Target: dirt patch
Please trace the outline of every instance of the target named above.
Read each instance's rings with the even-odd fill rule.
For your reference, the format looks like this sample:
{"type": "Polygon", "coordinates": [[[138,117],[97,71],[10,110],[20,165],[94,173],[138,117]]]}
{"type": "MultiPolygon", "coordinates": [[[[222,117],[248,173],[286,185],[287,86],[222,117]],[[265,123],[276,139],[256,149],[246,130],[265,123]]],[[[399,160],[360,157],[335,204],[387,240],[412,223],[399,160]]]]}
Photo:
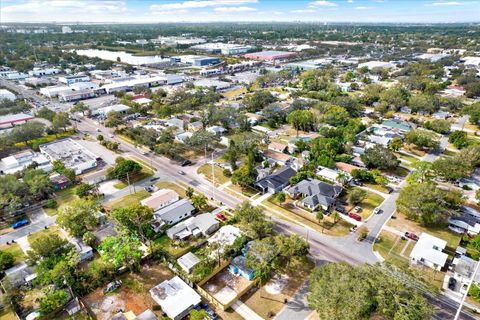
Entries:
{"type": "Polygon", "coordinates": [[[289,275],[282,275],[280,276],[275,276],[275,278],[271,279],[265,286],[265,290],[270,294],[274,295],[281,294],[285,287],[288,283],[289,279],[289,275]]]}

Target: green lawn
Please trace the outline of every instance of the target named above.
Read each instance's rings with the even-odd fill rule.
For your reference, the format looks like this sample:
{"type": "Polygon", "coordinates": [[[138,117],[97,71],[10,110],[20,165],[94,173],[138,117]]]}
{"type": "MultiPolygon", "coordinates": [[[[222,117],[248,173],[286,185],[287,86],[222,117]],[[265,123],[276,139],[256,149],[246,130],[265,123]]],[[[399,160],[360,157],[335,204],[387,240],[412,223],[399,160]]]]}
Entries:
{"type": "Polygon", "coordinates": [[[8,310],[5,309],[0,311],[0,320],[17,320],[17,318],[14,312],[9,310],[8,310]]]}
{"type": "Polygon", "coordinates": [[[142,200],[146,198],[150,195],[146,190],[137,188],[135,189],[139,190],[135,193],[130,194],[106,204],[105,207],[110,210],[127,207],[134,204],[139,204],[141,200],[142,200]]]}
{"type": "Polygon", "coordinates": [[[63,234],[61,233],[59,229],[61,229],[56,225],[52,225],[46,229],[34,233],[29,235],[28,236],[27,238],[30,244],[31,244],[41,237],[52,234],[56,234],[60,236],[62,238],[64,238],[63,234]]]}
{"type": "Polygon", "coordinates": [[[365,183],[364,185],[369,188],[388,194],[389,189],[385,186],[380,185],[371,183],[365,183]]]}
{"type": "Polygon", "coordinates": [[[57,212],[58,207],[59,207],[63,204],[67,203],[78,198],[75,194],[75,187],[71,187],[55,192],[55,199],[57,203],[57,208],[44,208],[45,213],[50,216],[55,215],[57,212]]]}
{"type": "MultiPolygon", "coordinates": [[[[6,252],[10,252],[14,256],[15,260],[15,264],[18,264],[26,260],[26,256],[23,251],[17,243],[14,243],[10,245],[4,245],[0,247],[0,251],[6,252]]],[[[1,320],[1,316],[0,318],[1,320]]]]}
{"type": "MultiPolygon", "coordinates": [[[[218,166],[214,165],[213,167],[215,178],[215,185],[217,186],[225,183],[231,180],[223,174],[223,169],[218,166]]],[[[210,164],[205,164],[198,168],[197,173],[199,174],[203,174],[208,181],[213,181],[212,176],[212,165],[210,164]]]]}
{"type": "Polygon", "coordinates": [[[399,166],[395,168],[396,169],[386,171],[384,172],[388,173],[401,177],[405,177],[409,174],[409,170],[406,169],[402,167],[399,166]]]}
{"type": "Polygon", "coordinates": [[[420,160],[419,158],[412,156],[402,152],[397,152],[396,155],[400,158],[409,162],[412,163],[416,162],[420,160]]]}
{"type": "Polygon", "coordinates": [[[120,182],[113,185],[113,187],[117,189],[122,189],[128,186],[124,183],[122,182],[120,182]]]}
{"type": "Polygon", "coordinates": [[[359,213],[362,217],[362,219],[366,219],[372,214],[373,210],[374,209],[380,205],[384,200],[385,199],[381,196],[375,193],[367,191],[367,198],[362,201],[359,205],[362,209],[363,210],[359,213]]]}
{"type": "Polygon", "coordinates": [[[159,245],[171,256],[177,258],[190,251],[193,249],[196,243],[195,241],[181,241],[175,242],[169,238],[166,234],[165,234],[160,237],[154,240],[155,244],[159,245]]]}
{"type": "Polygon", "coordinates": [[[374,244],[373,249],[374,251],[378,251],[383,258],[387,261],[399,266],[404,267],[409,267],[409,259],[404,257],[400,255],[400,254],[406,241],[402,240],[400,236],[391,233],[386,231],[382,231],[379,236],[379,241],[374,244]]]}
{"type": "Polygon", "coordinates": [[[161,189],[170,189],[176,192],[180,195],[179,196],[184,198],[186,197],[186,193],[184,188],[181,186],[172,182],[164,181],[160,181],[155,184],[155,186],[161,189]]]}

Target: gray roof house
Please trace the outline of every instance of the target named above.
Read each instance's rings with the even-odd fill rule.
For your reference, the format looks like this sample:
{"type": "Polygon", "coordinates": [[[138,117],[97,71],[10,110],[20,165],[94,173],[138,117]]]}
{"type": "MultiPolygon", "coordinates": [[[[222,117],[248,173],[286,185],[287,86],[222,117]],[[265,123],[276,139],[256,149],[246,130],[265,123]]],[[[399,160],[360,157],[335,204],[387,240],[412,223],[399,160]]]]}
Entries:
{"type": "Polygon", "coordinates": [[[297,174],[296,170],[289,166],[285,166],[280,169],[269,175],[261,179],[255,183],[255,187],[259,188],[264,194],[268,192],[273,194],[280,191],[289,185],[289,179],[297,174]]]}
{"type": "Polygon", "coordinates": [[[194,236],[201,235],[207,236],[211,234],[219,228],[220,224],[218,220],[214,216],[212,213],[204,213],[188,219],[175,225],[166,231],[167,236],[172,239],[184,239],[192,235],[194,236]]]}
{"type": "Polygon", "coordinates": [[[189,252],[177,259],[177,262],[182,269],[187,273],[191,273],[194,267],[199,263],[200,263],[200,259],[194,254],[191,252],[189,252]]]}
{"type": "Polygon", "coordinates": [[[304,206],[312,211],[316,209],[320,206],[324,210],[328,211],[335,205],[336,201],[335,199],[340,195],[343,189],[341,186],[336,185],[332,185],[316,179],[306,179],[291,187],[286,189],[286,193],[292,197],[297,198],[301,196],[305,198],[300,202],[304,206]]]}
{"type": "Polygon", "coordinates": [[[157,232],[161,231],[162,228],[167,225],[172,225],[186,218],[191,216],[195,209],[188,199],[181,199],[159,210],[154,213],[154,219],[152,223],[153,229],[157,232]]]}

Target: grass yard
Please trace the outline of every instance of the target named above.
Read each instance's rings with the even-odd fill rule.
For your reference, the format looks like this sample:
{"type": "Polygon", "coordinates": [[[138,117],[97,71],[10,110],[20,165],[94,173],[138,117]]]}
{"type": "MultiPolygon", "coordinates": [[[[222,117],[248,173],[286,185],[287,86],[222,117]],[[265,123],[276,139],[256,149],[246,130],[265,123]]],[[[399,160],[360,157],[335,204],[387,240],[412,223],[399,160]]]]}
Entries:
{"type": "Polygon", "coordinates": [[[416,156],[421,157],[425,156],[427,152],[414,146],[415,145],[407,145],[403,148],[407,151],[412,154],[416,156]]]}
{"type": "Polygon", "coordinates": [[[284,306],[284,299],[291,300],[297,291],[304,283],[308,278],[314,266],[312,262],[305,258],[306,261],[294,268],[284,275],[277,275],[264,286],[256,290],[252,289],[244,295],[241,299],[244,303],[261,317],[264,319],[270,319],[269,315],[278,315],[284,306]]]}
{"type": "Polygon", "coordinates": [[[127,207],[134,204],[137,204],[142,200],[146,198],[150,195],[146,190],[142,189],[141,189],[135,193],[130,194],[118,199],[108,203],[104,206],[109,210],[113,210],[117,208],[122,208],[127,207]]]}
{"type": "Polygon", "coordinates": [[[405,153],[401,152],[396,152],[395,155],[400,158],[411,163],[413,163],[420,160],[420,159],[411,155],[409,155],[405,153]]]}
{"type": "Polygon", "coordinates": [[[17,320],[17,318],[14,312],[9,310],[4,309],[0,311],[0,320],[17,320]]]}
{"type": "Polygon", "coordinates": [[[120,190],[128,186],[125,183],[121,182],[118,183],[114,184],[113,187],[120,190]]]}
{"type": "Polygon", "coordinates": [[[22,142],[19,142],[15,144],[16,147],[20,147],[29,146],[36,151],[38,151],[38,146],[42,144],[46,143],[59,139],[71,136],[71,135],[76,134],[75,133],[72,129],[72,131],[61,132],[56,134],[45,135],[45,136],[35,139],[27,141],[26,143],[22,142]]]}
{"type": "Polygon", "coordinates": [[[276,200],[272,197],[261,203],[270,212],[282,218],[287,219],[294,223],[301,225],[305,225],[323,234],[334,236],[343,236],[349,234],[352,225],[342,219],[336,222],[329,216],[325,216],[320,224],[312,213],[306,212],[296,207],[291,203],[287,202],[281,205],[277,204],[276,200]]]}
{"type": "Polygon", "coordinates": [[[375,193],[367,191],[367,198],[362,201],[359,205],[362,209],[360,213],[362,217],[362,219],[366,219],[372,214],[373,210],[377,207],[384,201],[383,197],[375,193]]]}
{"type": "Polygon", "coordinates": [[[27,238],[29,243],[31,244],[41,237],[53,234],[57,234],[60,238],[65,238],[63,234],[60,230],[60,228],[56,225],[51,225],[46,229],[30,234],[27,238]]]}
{"type": "Polygon", "coordinates": [[[130,144],[135,145],[135,141],[134,141],[128,137],[124,135],[118,134],[116,134],[116,137],[130,144]]]}
{"type": "MultiPolygon", "coordinates": [[[[223,169],[218,166],[214,165],[213,168],[214,168],[215,182],[215,186],[219,186],[231,180],[227,177],[223,174],[223,169]]],[[[211,181],[212,182],[213,181],[212,172],[212,165],[210,164],[205,164],[198,168],[197,173],[199,174],[203,174],[207,180],[211,181]]]]}
{"type": "Polygon", "coordinates": [[[446,149],[443,151],[443,155],[448,156],[454,156],[459,152],[452,149],[446,149]]]}
{"type": "Polygon", "coordinates": [[[242,87],[237,89],[228,91],[220,94],[222,95],[222,96],[228,99],[235,97],[242,94],[247,93],[247,89],[244,87],[242,87]]]}
{"type": "Polygon", "coordinates": [[[164,234],[158,238],[154,240],[155,244],[159,245],[171,256],[177,258],[190,251],[194,248],[198,241],[181,241],[175,242],[169,238],[166,234],[164,234]]]}
{"type": "MultiPolygon", "coordinates": [[[[14,256],[15,260],[14,264],[18,264],[24,261],[25,261],[26,257],[25,253],[23,251],[18,244],[19,243],[13,243],[9,245],[4,245],[0,246],[0,251],[4,252],[8,252],[12,254],[14,256]]],[[[1,316],[0,319],[1,320],[1,316]]]]}
{"type": "Polygon", "coordinates": [[[378,251],[383,258],[387,261],[393,264],[403,267],[409,266],[409,261],[408,256],[404,251],[404,256],[400,255],[407,241],[401,239],[400,235],[396,235],[387,231],[381,231],[379,237],[379,241],[374,244],[373,249],[374,251],[378,251]]]}
{"type": "Polygon", "coordinates": [[[408,219],[402,214],[397,212],[395,215],[397,217],[394,219],[390,219],[387,224],[387,225],[396,229],[402,232],[413,232],[419,236],[423,232],[425,232],[442,239],[446,241],[449,248],[454,250],[459,244],[461,239],[461,235],[455,233],[449,230],[446,226],[430,227],[425,227],[420,225],[414,221],[408,219]]]}
{"type": "Polygon", "coordinates": [[[387,173],[392,174],[399,177],[405,177],[409,174],[409,170],[406,169],[402,167],[399,166],[392,170],[385,170],[384,173],[387,173]]]}
{"type": "Polygon", "coordinates": [[[231,184],[233,185],[228,186],[225,190],[230,189],[234,191],[242,194],[247,197],[251,197],[259,193],[260,191],[256,189],[249,187],[240,187],[242,186],[231,184]]]}
{"type": "Polygon", "coordinates": [[[71,187],[55,192],[55,199],[57,203],[57,208],[44,208],[45,213],[50,216],[56,215],[57,211],[58,207],[59,207],[63,204],[67,203],[78,198],[75,194],[75,187],[71,187]]]}
{"type": "Polygon", "coordinates": [[[364,185],[369,188],[382,192],[388,194],[389,189],[385,186],[380,185],[371,183],[365,183],[364,185]]]}
{"type": "Polygon", "coordinates": [[[186,192],[185,188],[175,183],[166,181],[159,181],[154,185],[160,189],[170,189],[178,193],[180,197],[186,198],[186,192]]]}

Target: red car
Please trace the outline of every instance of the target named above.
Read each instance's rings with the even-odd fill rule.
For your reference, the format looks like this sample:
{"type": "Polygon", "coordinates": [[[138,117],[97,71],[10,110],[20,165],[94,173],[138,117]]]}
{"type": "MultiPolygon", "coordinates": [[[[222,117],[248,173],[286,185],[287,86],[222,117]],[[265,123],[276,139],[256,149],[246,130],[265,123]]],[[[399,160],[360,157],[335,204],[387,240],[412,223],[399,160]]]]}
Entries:
{"type": "Polygon", "coordinates": [[[404,236],[407,238],[412,239],[410,240],[418,241],[419,237],[416,234],[408,232],[405,232],[404,236]]]}
{"type": "Polygon", "coordinates": [[[217,213],[216,216],[216,218],[222,221],[226,221],[228,219],[221,213],[217,213]]]}
{"type": "Polygon", "coordinates": [[[360,215],[353,213],[349,213],[348,216],[353,219],[357,221],[361,221],[362,219],[360,215]]]}

